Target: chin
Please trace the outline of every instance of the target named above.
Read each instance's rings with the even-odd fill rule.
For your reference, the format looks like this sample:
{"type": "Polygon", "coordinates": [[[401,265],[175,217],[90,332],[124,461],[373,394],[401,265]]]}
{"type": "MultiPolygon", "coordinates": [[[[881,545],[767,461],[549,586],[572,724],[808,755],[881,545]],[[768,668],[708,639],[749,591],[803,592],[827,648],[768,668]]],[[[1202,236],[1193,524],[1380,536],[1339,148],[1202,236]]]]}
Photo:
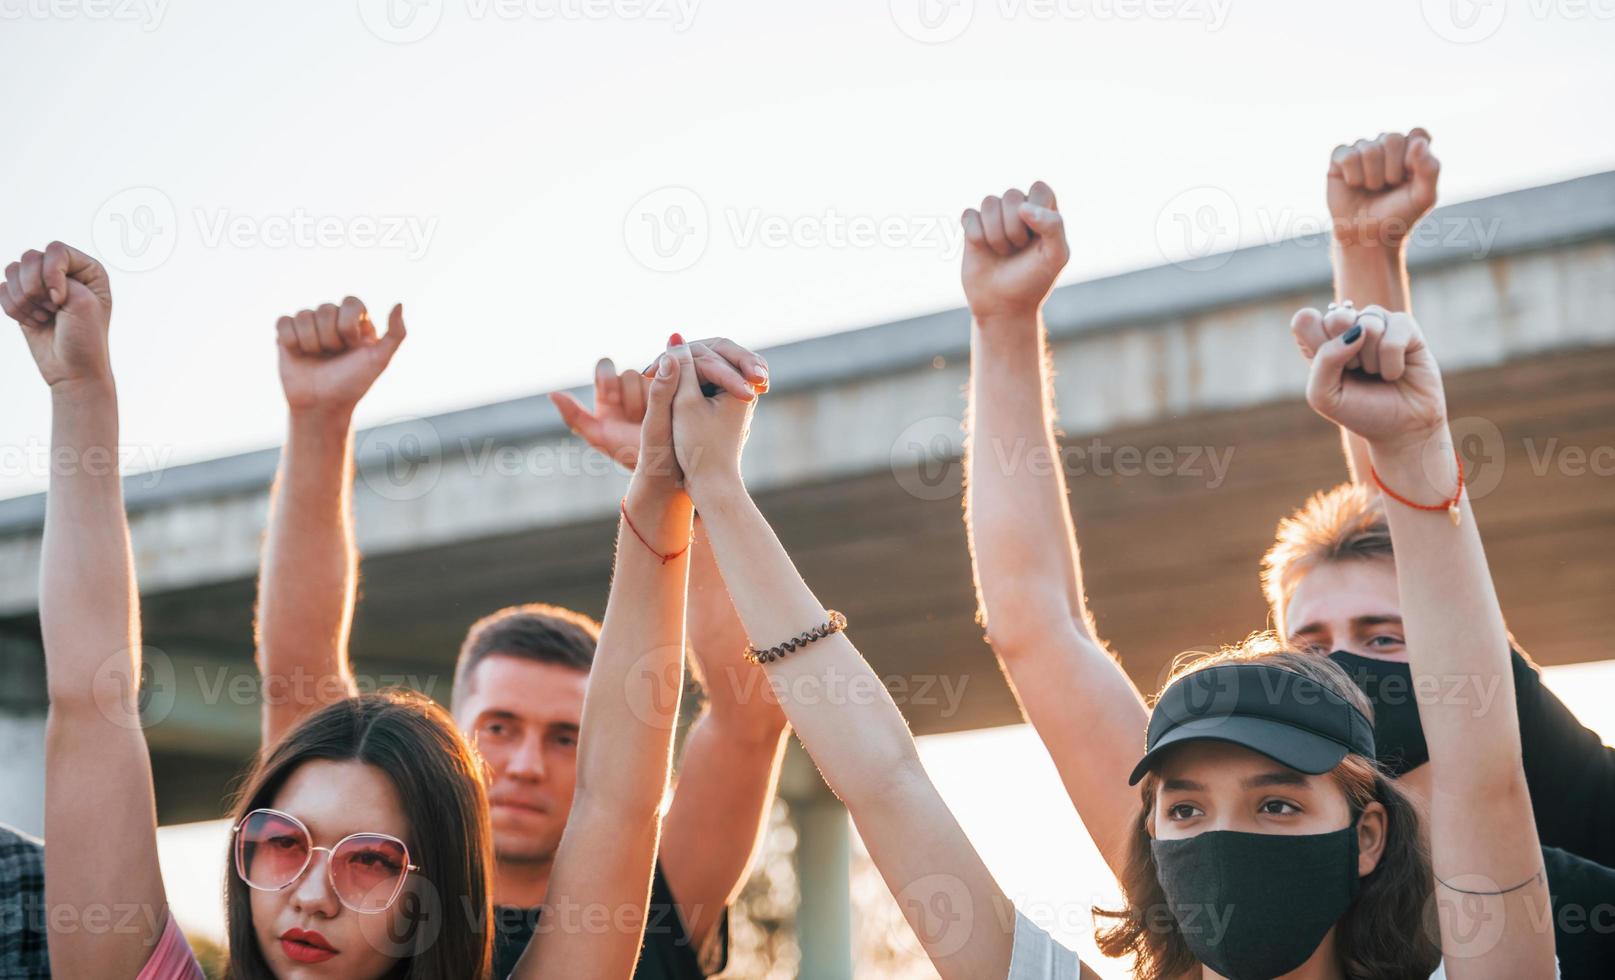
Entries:
{"type": "Polygon", "coordinates": [[[522,862],[548,860],[553,859],[559,844],[559,834],[546,832],[519,832],[508,829],[502,829],[496,826],[493,833],[493,846],[495,859],[499,861],[513,861],[522,862]]]}

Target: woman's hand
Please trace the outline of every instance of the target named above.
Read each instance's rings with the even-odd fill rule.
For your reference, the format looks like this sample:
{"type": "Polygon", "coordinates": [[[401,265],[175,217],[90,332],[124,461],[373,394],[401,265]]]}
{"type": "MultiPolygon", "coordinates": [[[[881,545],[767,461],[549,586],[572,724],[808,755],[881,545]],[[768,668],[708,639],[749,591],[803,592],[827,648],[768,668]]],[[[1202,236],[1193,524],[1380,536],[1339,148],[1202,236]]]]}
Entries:
{"type": "MultiPolygon", "coordinates": [[[[592,412],[569,392],[552,392],[549,396],[569,428],[596,449],[630,471],[636,467],[639,458],[640,428],[645,415],[646,395],[656,371],[656,363],[642,371],[629,370],[618,373],[609,357],[597,362],[595,380],[595,406],[592,412]]],[[[694,359],[701,382],[721,388],[745,400],[765,392],[769,384],[765,358],[722,337],[694,342],[704,353],[694,359]]],[[[673,335],[669,345],[684,343],[677,333],[673,335]]]]}
{"type": "Polygon", "coordinates": [[[42,377],[53,389],[71,387],[81,383],[108,384],[112,378],[108,341],[111,300],[109,280],[101,264],[84,253],[59,241],[50,243],[43,252],[31,249],[5,268],[5,284],[0,290],[0,308],[22,327],[28,346],[42,377]]]}
{"type": "Polygon", "coordinates": [[[1308,404],[1319,414],[1366,440],[1374,451],[1395,451],[1420,445],[1446,429],[1446,402],[1439,369],[1415,319],[1408,313],[1391,313],[1372,305],[1359,313],[1347,307],[1321,314],[1315,309],[1303,309],[1292,319],[1292,334],[1312,365],[1307,390],[1308,404]],[[1362,369],[1349,369],[1349,364],[1360,356],[1362,369]]]}
{"type": "MultiPolygon", "coordinates": [[[[726,391],[710,396],[703,395],[695,364],[696,359],[711,356],[703,344],[673,346],[664,357],[674,359],[677,391],[673,401],[672,439],[678,468],[682,471],[685,486],[699,509],[708,495],[743,486],[740,468],[741,451],[747,436],[755,400],[738,398],[726,391]]],[[[655,383],[664,381],[659,373],[655,383]]]]}

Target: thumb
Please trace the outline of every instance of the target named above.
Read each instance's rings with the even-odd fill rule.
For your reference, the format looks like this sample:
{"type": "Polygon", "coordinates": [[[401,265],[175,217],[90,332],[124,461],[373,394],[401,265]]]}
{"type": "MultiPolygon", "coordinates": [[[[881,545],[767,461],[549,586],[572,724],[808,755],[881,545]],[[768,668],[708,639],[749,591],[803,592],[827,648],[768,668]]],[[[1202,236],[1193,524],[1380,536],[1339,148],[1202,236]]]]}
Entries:
{"type": "Polygon", "coordinates": [[[681,377],[686,374],[693,376],[694,372],[681,370],[683,366],[669,353],[659,356],[656,373],[646,393],[646,405],[642,428],[642,444],[646,447],[671,445],[672,440],[672,413],[675,394],[681,391],[681,377]]]}
{"type": "Polygon", "coordinates": [[[386,357],[390,359],[404,340],[407,334],[403,313],[403,307],[401,303],[394,306],[389,315],[388,329],[379,342],[386,357]]]}
{"type": "Polygon", "coordinates": [[[1027,201],[1020,204],[1019,213],[1023,220],[1040,236],[1064,239],[1063,218],[1059,211],[1027,201]]]}
{"type": "Polygon", "coordinates": [[[559,391],[549,393],[549,397],[561,416],[563,421],[571,431],[593,443],[598,427],[598,421],[579,400],[568,392],[559,391]]]}
{"type": "MultiPolygon", "coordinates": [[[[675,367],[674,378],[677,388],[677,397],[679,401],[693,403],[705,397],[702,393],[699,377],[693,363],[693,355],[687,344],[680,344],[670,347],[664,355],[675,367]]],[[[659,371],[657,379],[653,387],[664,380],[659,371]]]]}
{"type": "Polygon", "coordinates": [[[1411,174],[1410,189],[1412,196],[1421,206],[1428,207],[1434,205],[1437,195],[1437,185],[1440,169],[1440,162],[1431,151],[1428,136],[1411,139],[1407,151],[1406,168],[1411,174]]]}
{"type": "Polygon", "coordinates": [[[1312,409],[1332,419],[1344,400],[1346,367],[1361,349],[1364,331],[1359,323],[1341,335],[1322,344],[1312,359],[1307,389],[1307,400],[1312,409]]]}

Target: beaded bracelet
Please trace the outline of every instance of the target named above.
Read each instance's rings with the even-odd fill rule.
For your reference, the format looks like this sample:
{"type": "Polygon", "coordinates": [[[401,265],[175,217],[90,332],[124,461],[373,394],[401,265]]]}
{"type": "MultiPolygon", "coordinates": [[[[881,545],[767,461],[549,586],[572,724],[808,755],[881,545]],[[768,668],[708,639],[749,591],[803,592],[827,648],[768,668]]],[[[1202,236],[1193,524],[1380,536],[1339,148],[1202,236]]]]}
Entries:
{"type": "Polygon", "coordinates": [[[828,621],[823,624],[767,649],[761,651],[748,643],[744,656],[746,660],[755,665],[782,659],[789,653],[816,640],[844,630],[848,624],[846,617],[836,610],[827,610],[828,621]]]}

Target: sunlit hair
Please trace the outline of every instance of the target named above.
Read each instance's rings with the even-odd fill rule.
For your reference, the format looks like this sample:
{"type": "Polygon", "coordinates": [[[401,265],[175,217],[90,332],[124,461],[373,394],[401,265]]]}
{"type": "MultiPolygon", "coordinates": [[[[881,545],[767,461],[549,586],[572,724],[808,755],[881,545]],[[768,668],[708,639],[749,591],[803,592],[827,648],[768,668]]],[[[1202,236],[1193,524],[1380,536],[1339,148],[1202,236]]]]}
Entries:
{"type": "Polygon", "coordinates": [[[586,614],[544,603],[528,603],[508,607],[486,615],[470,627],[457,659],[452,697],[455,705],[472,689],[476,667],[489,656],[505,656],[537,663],[552,664],[585,673],[591,670],[601,625],[586,614]]]}
{"type": "MultiPolygon", "coordinates": [[[[410,857],[436,897],[435,908],[417,909],[405,940],[417,946],[389,976],[401,980],[484,980],[492,969],[491,834],[481,761],[449,715],[429,698],[407,691],[385,691],[346,698],[311,714],[260,755],[238,795],[231,822],[237,826],[250,810],[271,806],[276,793],[303,764],[313,761],[358,762],[373,766],[391,781],[404,812],[410,857]],[[426,930],[415,930],[435,916],[426,930]]],[[[231,980],[273,980],[254,931],[249,887],[233,872],[226,882],[227,930],[231,955],[227,976],[231,980]]],[[[392,911],[395,915],[411,896],[407,890],[392,911]]]]}
{"type": "Polygon", "coordinates": [[[1270,620],[1281,634],[1289,633],[1283,616],[1298,583],[1315,568],[1326,563],[1393,558],[1392,542],[1381,495],[1360,484],[1344,483],[1311,496],[1304,505],[1279,522],[1274,541],[1264,557],[1261,574],[1262,586],[1269,606],[1270,620]]]}
{"type": "MultiPolygon", "coordinates": [[[[1375,870],[1361,879],[1359,894],[1335,925],[1335,943],[1346,976],[1355,980],[1430,976],[1440,959],[1436,924],[1425,919],[1433,913],[1433,882],[1428,850],[1423,840],[1419,818],[1409,798],[1371,758],[1350,753],[1329,775],[1346,795],[1354,823],[1367,806],[1378,801],[1387,812],[1385,844],[1375,870]]],[[[1134,976],[1140,980],[1166,980],[1196,969],[1198,962],[1177,929],[1159,880],[1151,846],[1151,823],[1159,781],[1152,771],[1141,782],[1141,805],[1128,846],[1127,863],[1120,881],[1127,906],[1121,909],[1092,909],[1096,919],[1112,920],[1110,925],[1095,925],[1098,948],[1109,957],[1134,957],[1134,976]]],[[[1178,657],[1162,690],[1186,674],[1227,663],[1261,663],[1310,678],[1343,698],[1372,719],[1372,706],[1343,670],[1327,659],[1292,650],[1273,633],[1259,633],[1213,654],[1193,653],[1178,657]]]]}

